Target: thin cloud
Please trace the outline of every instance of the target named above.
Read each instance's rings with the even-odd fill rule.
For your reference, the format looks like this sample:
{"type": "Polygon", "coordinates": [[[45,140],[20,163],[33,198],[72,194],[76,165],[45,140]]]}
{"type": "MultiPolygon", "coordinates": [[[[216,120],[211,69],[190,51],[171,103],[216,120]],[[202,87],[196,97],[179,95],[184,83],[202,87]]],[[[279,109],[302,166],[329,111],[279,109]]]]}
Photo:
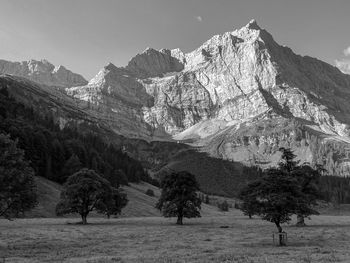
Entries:
{"type": "Polygon", "coordinates": [[[350,46],[346,48],[343,52],[345,56],[350,56],[350,46]]]}
{"type": "Polygon", "coordinates": [[[343,59],[341,60],[335,60],[335,63],[336,67],[344,73],[346,74],[350,74],[350,60],[348,59],[343,59]]]}
{"type": "Polygon", "coordinates": [[[197,21],[202,22],[203,20],[201,16],[196,16],[197,21]]]}
{"type": "Polygon", "coordinates": [[[333,62],[335,62],[335,66],[341,71],[346,74],[350,74],[350,57],[349,59],[350,53],[350,46],[343,50],[343,55],[344,53],[345,58],[338,59],[333,62]]]}

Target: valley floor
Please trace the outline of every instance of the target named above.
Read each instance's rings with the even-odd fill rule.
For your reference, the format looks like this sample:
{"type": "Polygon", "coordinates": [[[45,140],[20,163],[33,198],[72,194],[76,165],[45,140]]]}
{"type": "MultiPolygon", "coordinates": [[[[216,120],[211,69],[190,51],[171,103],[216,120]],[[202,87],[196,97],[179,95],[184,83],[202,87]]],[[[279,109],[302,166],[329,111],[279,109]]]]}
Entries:
{"type": "Polygon", "coordinates": [[[275,230],[274,226],[257,218],[250,220],[243,216],[240,211],[234,209],[226,213],[219,212],[197,219],[185,220],[185,225],[181,226],[174,225],[175,219],[156,217],[122,218],[116,219],[90,218],[89,225],[84,226],[75,224],[78,219],[71,218],[39,219],[21,219],[13,221],[0,220],[0,262],[150,262],[265,262],[350,262],[350,216],[314,216],[311,221],[307,221],[308,227],[298,228],[291,225],[286,225],[285,230],[288,234],[289,243],[287,247],[277,247],[272,244],[272,234],[275,230]]]}

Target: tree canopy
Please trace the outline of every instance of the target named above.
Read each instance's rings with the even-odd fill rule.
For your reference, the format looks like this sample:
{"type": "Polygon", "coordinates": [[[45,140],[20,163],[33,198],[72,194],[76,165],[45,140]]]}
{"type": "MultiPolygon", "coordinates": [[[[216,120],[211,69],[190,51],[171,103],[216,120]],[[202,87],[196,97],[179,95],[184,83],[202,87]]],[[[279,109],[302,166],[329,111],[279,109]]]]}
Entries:
{"type": "Polygon", "coordinates": [[[278,149],[280,150],[278,151],[282,152],[281,160],[278,165],[280,169],[285,171],[285,172],[289,173],[296,169],[297,165],[298,166],[299,163],[300,162],[295,160],[296,156],[291,149],[282,147],[278,149]]]}
{"type": "Polygon", "coordinates": [[[278,149],[282,152],[281,162],[279,164],[279,169],[284,172],[296,179],[301,188],[301,190],[305,196],[305,201],[308,203],[309,207],[307,210],[302,210],[298,211],[297,216],[297,225],[301,226],[305,225],[304,218],[313,214],[318,214],[318,212],[310,207],[316,205],[316,201],[319,196],[320,198],[319,190],[317,186],[318,180],[320,176],[320,170],[323,168],[319,166],[315,169],[306,163],[299,165],[299,161],[296,161],[296,156],[290,149],[286,148],[282,148],[278,149]]]}
{"type": "Polygon", "coordinates": [[[195,178],[195,176],[185,171],[180,172],[172,172],[163,178],[161,184],[162,192],[156,207],[162,211],[164,217],[177,217],[177,224],[183,225],[183,218],[189,218],[200,217],[201,200],[197,194],[198,189],[199,191],[199,186],[195,178]]]}
{"type": "Polygon", "coordinates": [[[34,172],[27,161],[24,158],[24,153],[22,149],[17,148],[17,141],[10,140],[10,136],[0,133],[0,208],[0,217],[4,217],[8,219],[18,216],[31,209],[36,206],[37,200],[36,187],[34,179],[34,172]]]}
{"type": "Polygon", "coordinates": [[[241,191],[240,195],[244,202],[249,202],[249,206],[253,209],[252,212],[260,216],[264,220],[266,220],[275,224],[279,233],[283,232],[281,224],[285,223],[291,220],[291,216],[301,211],[308,213],[310,208],[305,198],[305,194],[303,193],[300,185],[295,178],[289,176],[283,171],[273,168],[275,169],[268,169],[262,178],[256,180],[250,183],[241,191]]]}
{"type": "Polygon", "coordinates": [[[254,214],[258,215],[264,220],[270,221],[276,225],[279,233],[283,232],[281,225],[291,220],[291,215],[296,214],[300,218],[304,219],[304,217],[319,213],[312,208],[316,203],[316,199],[318,196],[318,189],[316,185],[319,174],[318,170],[313,168],[306,164],[299,166],[294,153],[289,149],[281,148],[282,154],[282,159],[277,168],[271,168],[266,170],[261,178],[251,182],[241,190],[240,197],[243,202],[240,208],[245,214],[250,216],[254,214]]]}
{"type": "Polygon", "coordinates": [[[72,213],[77,213],[81,215],[83,225],[87,223],[87,217],[90,212],[94,210],[100,213],[106,214],[107,216],[119,214],[121,213],[121,209],[126,206],[127,203],[126,194],[122,193],[120,189],[117,189],[111,186],[110,182],[103,178],[94,171],[84,168],[70,176],[67,180],[61,193],[61,199],[56,208],[57,215],[62,215],[72,213]]]}

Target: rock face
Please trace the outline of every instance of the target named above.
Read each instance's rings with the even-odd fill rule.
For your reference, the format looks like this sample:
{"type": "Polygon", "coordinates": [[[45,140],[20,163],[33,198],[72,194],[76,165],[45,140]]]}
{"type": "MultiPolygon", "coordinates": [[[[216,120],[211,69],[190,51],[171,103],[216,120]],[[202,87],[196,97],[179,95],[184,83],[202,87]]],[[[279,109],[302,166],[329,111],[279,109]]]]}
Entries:
{"type": "MultiPolygon", "coordinates": [[[[229,159],[237,159],[236,149],[245,144],[234,136],[238,131],[250,129],[246,127],[260,128],[256,123],[268,123],[275,121],[273,125],[292,120],[325,138],[350,143],[350,75],[344,74],[335,67],[311,57],[297,55],[290,49],[276,43],[270,33],[258,26],[254,19],[241,29],[214,36],[197,49],[187,54],[178,49],[172,50],[161,50],[147,49],[130,60],[127,66],[119,68],[111,64],[103,68],[87,85],[68,88],[67,93],[76,98],[85,101],[105,119],[109,119],[114,131],[128,137],[135,137],[150,140],[168,139],[185,140],[189,139],[198,145],[202,146],[213,155],[229,159]]],[[[279,141],[284,140],[277,136],[269,137],[260,132],[260,142],[279,141]]],[[[292,136],[294,127],[285,134],[292,136]]],[[[309,153],[303,160],[312,158],[309,153]]],[[[247,142],[256,140],[251,136],[247,142]]],[[[254,153],[253,158],[260,154],[254,153]]]]}
{"type": "Polygon", "coordinates": [[[81,75],[74,73],[67,69],[63,66],[55,66],[49,62],[45,60],[37,61],[38,60],[33,60],[18,62],[13,62],[2,60],[0,60],[0,74],[7,74],[24,77],[28,79],[44,85],[59,87],[70,87],[80,85],[85,85],[87,82],[81,75]]]}
{"type": "MultiPolygon", "coordinates": [[[[301,118],[316,126],[326,133],[343,136],[349,136],[348,128],[350,108],[348,101],[350,97],[350,76],[341,73],[337,68],[313,58],[296,55],[289,48],[278,45],[267,31],[260,28],[254,20],[241,29],[215,36],[192,52],[185,54],[179,50],[156,50],[148,48],[142,53],[132,58],[126,67],[120,68],[110,64],[103,68],[86,86],[74,87],[67,90],[69,94],[77,98],[88,101],[95,105],[115,112],[116,118],[121,115],[138,119],[140,123],[137,127],[138,132],[143,128],[142,135],[157,138],[155,131],[162,130],[166,134],[181,138],[181,131],[188,136],[195,133],[195,129],[186,133],[186,130],[196,124],[215,120],[226,127],[245,122],[258,116],[275,114],[279,116],[301,118]]],[[[197,135],[204,138],[210,133],[197,135]]]]}

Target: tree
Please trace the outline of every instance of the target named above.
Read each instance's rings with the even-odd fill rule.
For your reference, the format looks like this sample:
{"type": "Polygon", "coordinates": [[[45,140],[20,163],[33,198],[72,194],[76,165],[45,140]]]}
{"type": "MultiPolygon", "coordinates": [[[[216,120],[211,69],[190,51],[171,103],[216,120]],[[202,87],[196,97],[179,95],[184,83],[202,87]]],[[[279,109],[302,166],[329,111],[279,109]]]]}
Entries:
{"type": "Polygon", "coordinates": [[[54,139],[51,145],[51,149],[52,149],[51,153],[52,159],[52,171],[53,177],[49,179],[56,181],[62,180],[61,179],[62,163],[65,163],[65,158],[64,149],[62,145],[58,139],[54,139]]]}
{"type": "Polygon", "coordinates": [[[209,204],[210,203],[210,199],[208,193],[205,197],[205,204],[209,204]]]}
{"type": "Polygon", "coordinates": [[[112,191],[112,198],[109,198],[105,200],[104,201],[106,205],[106,209],[98,210],[100,212],[106,214],[108,218],[112,215],[117,215],[121,214],[122,208],[123,208],[127,205],[128,201],[126,193],[125,193],[120,189],[113,188],[112,191]]]}
{"type": "Polygon", "coordinates": [[[177,224],[182,225],[184,217],[189,218],[200,217],[200,213],[199,210],[201,206],[201,201],[197,193],[199,186],[195,178],[195,176],[185,171],[180,172],[173,172],[163,178],[161,185],[162,190],[160,198],[156,206],[159,210],[160,209],[165,217],[177,217],[177,224]]]}
{"type": "Polygon", "coordinates": [[[305,201],[307,204],[307,210],[299,210],[297,213],[297,221],[296,226],[306,226],[304,218],[314,214],[320,214],[314,209],[311,208],[316,205],[316,201],[319,196],[320,198],[319,190],[317,186],[317,183],[320,176],[318,169],[314,169],[308,165],[304,164],[293,171],[291,174],[297,181],[304,195],[305,201]]]}
{"type": "Polygon", "coordinates": [[[122,208],[127,204],[126,195],[122,193],[117,189],[112,187],[110,183],[95,172],[95,171],[84,168],[69,177],[64,185],[64,189],[61,193],[61,199],[56,208],[56,215],[62,215],[72,213],[76,213],[80,214],[83,224],[87,224],[87,217],[90,212],[94,210],[100,213],[104,213],[108,216],[120,213],[122,208]]]}
{"type": "Polygon", "coordinates": [[[59,182],[62,183],[64,183],[67,179],[68,177],[77,172],[82,168],[82,165],[77,155],[73,154],[72,154],[68,160],[65,163],[62,169],[62,178],[60,178],[59,182]]]}
{"type": "Polygon", "coordinates": [[[243,212],[243,214],[249,217],[249,219],[252,219],[252,216],[257,213],[256,212],[258,208],[259,207],[255,207],[255,203],[253,198],[253,200],[248,199],[253,197],[249,196],[251,195],[247,195],[244,191],[241,191],[239,197],[239,198],[243,200],[243,202],[239,205],[236,207],[239,209],[243,212]]]}
{"type": "Polygon", "coordinates": [[[313,214],[318,214],[318,212],[310,207],[316,204],[316,199],[320,196],[318,192],[317,183],[319,177],[322,169],[319,165],[316,170],[305,163],[299,167],[299,161],[295,161],[296,156],[290,149],[286,148],[281,148],[279,149],[282,153],[282,159],[279,165],[279,169],[285,172],[289,176],[291,176],[295,178],[300,186],[302,191],[305,196],[305,200],[308,204],[307,210],[300,210],[297,214],[297,226],[305,226],[305,222],[304,218],[309,216],[313,214]]]}
{"type": "Polygon", "coordinates": [[[146,189],[148,190],[144,193],[147,195],[153,197],[155,196],[154,191],[151,189],[146,189]]]}
{"type": "Polygon", "coordinates": [[[0,217],[4,217],[8,219],[19,216],[19,214],[34,208],[37,203],[36,187],[34,179],[34,172],[27,161],[24,158],[24,151],[18,148],[17,147],[17,142],[10,139],[9,135],[2,134],[0,132],[0,206],[0,217]]]}
{"type": "Polygon", "coordinates": [[[291,149],[282,147],[278,150],[282,152],[281,162],[280,160],[279,165],[279,167],[280,169],[286,171],[284,172],[291,173],[298,165],[299,161],[295,161],[296,156],[291,149]]]}
{"type": "Polygon", "coordinates": [[[225,199],[222,203],[218,202],[217,205],[219,209],[219,210],[224,212],[229,211],[229,205],[227,201],[225,199]]]}
{"type": "MultiPolygon", "coordinates": [[[[105,178],[110,182],[112,186],[117,188],[121,185],[128,185],[128,180],[126,174],[122,171],[124,170],[118,169],[120,170],[114,170],[109,173],[105,173],[107,172],[105,171],[104,179],[105,178]]],[[[106,167],[108,166],[106,163],[106,167]]]]}
{"type": "MultiPolygon", "coordinates": [[[[281,224],[285,223],[291,220],[291,215],[296,214],[301,211],[308,213],[310,208],[308,203],[298,181],[294,178],[288,175],[286,172],[279,169],[274,168],[267,170],[264,176],[250,183],[242,189],[240,196],[243,197],[243,201],[248,203],[247,205],[253,209],[253,213],[259,215],[264,220],[266,220],[275,224],[279,233],[282,233],[282,228],[281,224]]],[[[280,245],[284,245],[282,237],[280,234],[280,245]]]]}

